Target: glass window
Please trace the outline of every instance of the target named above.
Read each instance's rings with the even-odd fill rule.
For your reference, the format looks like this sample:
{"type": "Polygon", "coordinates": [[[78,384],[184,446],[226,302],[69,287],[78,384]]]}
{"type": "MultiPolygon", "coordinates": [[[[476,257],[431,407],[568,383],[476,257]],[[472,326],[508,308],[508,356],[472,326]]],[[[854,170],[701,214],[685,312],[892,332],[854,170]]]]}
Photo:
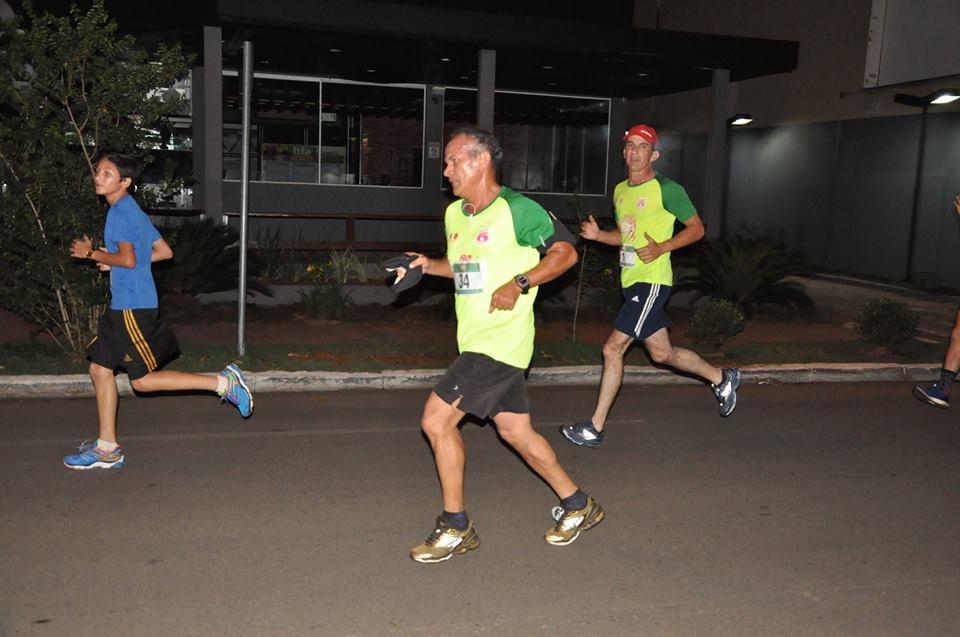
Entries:
{"type": "MultiPolygon", "coordinates": [[[[255,181],[412,186],[422,186],[423,87],[405,87],[270,77],[254,77],[250,148],[250,178],[255,181]]],[[[225,75],[223,87],[224,107],[223,155],[225,179],[240,179],[242,109],[238,75],[225,75]]]]}
{"type": "MultiPolygon", "coordinates": [[[[254,77],[251,106],[250,180],[304,183],[317,183],[319,176],[319,82],[254,77]]],[[[240,97],[239,76],[225,76],[224,81],[224,176],[228,179],[240,179],[242,106],[240,97]]]]}
{"type": "MultiPolygon", "coordinates": [[[[503,184],[514,189],[529,192],[604,194],[606,168],[610,102],[606,99],[570,97],[506,92],[495,92],[494,134],[500,139],[504,149],[500,178],[503,184]]],[[[447,89],[445,93],[444,133],[446,138],[457,126],[476,123],[476,91],[467,89],[447,89]]]]}
{"type": "Polygon", "coordinates": [[[321,182],[328,183],[404,186],[422,186],[422,162],[424,91],[422,87],[402,87],[325,81],[322,86],[321,137],[321,182]]]}

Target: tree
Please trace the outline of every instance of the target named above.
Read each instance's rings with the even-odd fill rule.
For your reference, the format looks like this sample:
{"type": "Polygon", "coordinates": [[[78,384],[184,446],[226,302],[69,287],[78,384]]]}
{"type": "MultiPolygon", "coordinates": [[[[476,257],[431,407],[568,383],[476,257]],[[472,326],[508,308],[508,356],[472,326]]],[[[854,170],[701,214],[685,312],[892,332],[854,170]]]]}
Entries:
{"type": "Polygon", "coordinates": [[[181,108],[181,100],[163,92],[187,74],[189,62],[178,45],[162,46],[152,55],[135,48],[133,36],[119,34],[101,0],[95,0],[86,14],[72,4],[66,16],[38,15],[27,0],[24,15],[0,24],[0,251],[5,256],[0,265],[0,306],[24,317],[47,331],[65,351],[81,352],[95,332],[109,293],[105,278],[91,264],[72,262],[68,249],[72,239],[85,233],[97,238],[102,232],[105,209],[92,188],[93,158],[99,149],[108,147],[144,156],[146,129],[181,108]]]}

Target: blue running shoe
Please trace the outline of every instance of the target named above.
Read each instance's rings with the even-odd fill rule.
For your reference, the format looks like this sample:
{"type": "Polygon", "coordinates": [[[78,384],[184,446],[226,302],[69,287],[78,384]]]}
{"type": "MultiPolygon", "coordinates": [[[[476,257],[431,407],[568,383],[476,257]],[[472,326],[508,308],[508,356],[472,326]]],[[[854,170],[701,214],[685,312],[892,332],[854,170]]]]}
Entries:
{"type": "Polygon", "coordinates": [[[719,403],[719,412],[722,417],[727,417],[733,412],[736,406],[737,398],[736,392],[740,385],[741,381],[741,374],[738,368],[724,368],[722,371],[722,379],[720,383],[711,387],[719,403]]]}
{"type": "Polygon", "coordinates": [[[228,382],[227,388],[221,396],[221,400],[228,402],[236,407],[240,413],[244,418],[248,418],[252,414],[254,403],[252,394],[243,377],[241,371],[238,366],[234,364],[230,364],[219,374],[226,378],[228,382]]]}
{"type": "Polygon", "coordinates": [[[66,467],[76,470],[83,470],[99,468],[106,469],[118,469],[124,466],[124,455],[120,447],[108,452],[97,448],[95,441],[84,441],[78,448],[79,453],[64,457],[63,462],[66,467]]]}
{"type": "Polygon", "coordinates": [[[935,382],[925,387],[916,385],[913,389],[914,396],[918,399],[936,407],[945,409],[949,407],[949,399],[947,395],[939,384],[935,382]]]}
{"type": "Polygon", "coordinates": [[[572,425],[567,425],[560,427],[561,433],[567,440],[576,445],[585,446],[596,449],[602,445],[604,436],[602,432],[596,430],[592,422],[588,420],[575,423],[572,425]]]}

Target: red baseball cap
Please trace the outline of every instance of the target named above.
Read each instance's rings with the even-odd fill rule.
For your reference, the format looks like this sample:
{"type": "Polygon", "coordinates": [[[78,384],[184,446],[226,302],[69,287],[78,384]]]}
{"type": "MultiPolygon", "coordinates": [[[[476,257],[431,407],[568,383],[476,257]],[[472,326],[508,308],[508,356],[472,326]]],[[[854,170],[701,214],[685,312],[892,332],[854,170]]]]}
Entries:
{"type": "Polygon", "coordinates": [[[655,129],[645,124],[639,124],[633,126],[624,134],[623,141],[625,141],[632,136],[638,136],[647,141],[654,147],[658,144],[658,136],[655,129]]]}

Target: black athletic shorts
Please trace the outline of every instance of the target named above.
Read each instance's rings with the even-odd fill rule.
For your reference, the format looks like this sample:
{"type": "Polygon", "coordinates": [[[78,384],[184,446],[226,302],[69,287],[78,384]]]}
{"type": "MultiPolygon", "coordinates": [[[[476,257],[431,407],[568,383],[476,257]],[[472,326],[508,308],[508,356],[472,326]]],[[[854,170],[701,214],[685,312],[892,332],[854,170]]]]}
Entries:
{"type": "Polygon", "coordinates": [[[485,355],[465,351],[458,357],[434,386],[434,391],[445,403],[452,404],[460,399],[458,409],[482,418],[494,417],[501,412],[518,413],[526,414],[530,411],[525,374],[524,370],[499,362],[485,355]]]}
{"type": "Polygon", "coordinates": [[[663,328],[670,328],[671,322],[666,312],[665,307],[671,293],[671,286],[645,283],[637,283],[622,290],[625,301],[615,322],[615,328],[619,331],[641,341],[663,328]]]}
{"type": "Polygon", "coordinates": [[[118,310],[108,309],[100,320],[97,337],[88,345],[86,355],[89,360],[109,369],[124,368],[130,379],[138,379],[161,367],[179,354],[179,345],[173,332],[159,317],[157,308],[151,309],[118,310]]]}

